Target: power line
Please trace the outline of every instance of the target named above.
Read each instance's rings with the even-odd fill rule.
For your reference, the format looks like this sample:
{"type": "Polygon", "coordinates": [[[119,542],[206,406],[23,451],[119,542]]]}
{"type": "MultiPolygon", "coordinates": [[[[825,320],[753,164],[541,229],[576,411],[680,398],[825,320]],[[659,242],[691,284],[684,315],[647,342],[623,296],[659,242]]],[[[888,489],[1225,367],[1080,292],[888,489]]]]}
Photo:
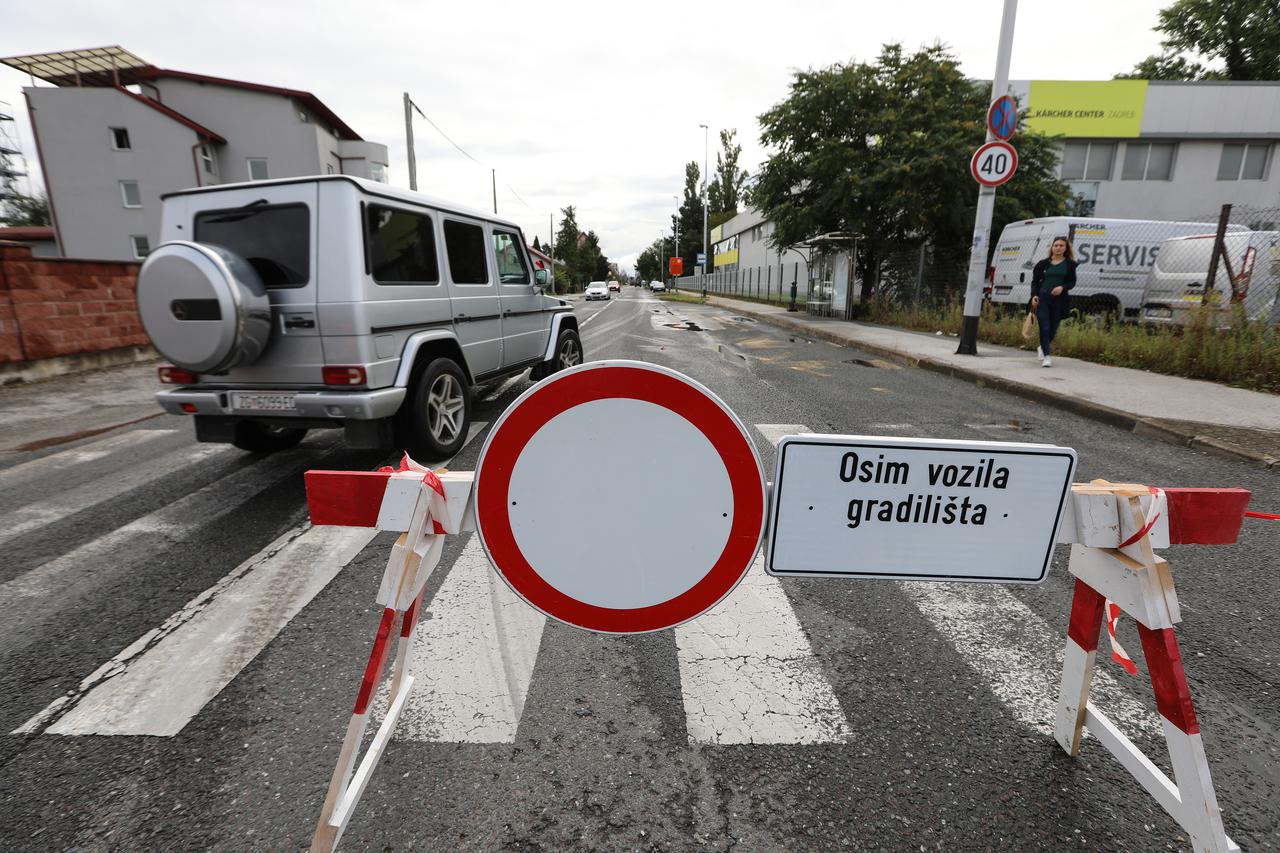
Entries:
{"type": "MultiPolygon", "coordinates": [[[[430,117],[425,114],[417,104],[410,99],[409,102],[413,109],[434,129],[459,152],[478,165],[484,168],[495,169],[479,160],[464,149],[443,131],[430,117]]],[[[509,183],[504,182],[504,185],[520,203],[533,212],[538,212],[523,199],[509,183]]]]}

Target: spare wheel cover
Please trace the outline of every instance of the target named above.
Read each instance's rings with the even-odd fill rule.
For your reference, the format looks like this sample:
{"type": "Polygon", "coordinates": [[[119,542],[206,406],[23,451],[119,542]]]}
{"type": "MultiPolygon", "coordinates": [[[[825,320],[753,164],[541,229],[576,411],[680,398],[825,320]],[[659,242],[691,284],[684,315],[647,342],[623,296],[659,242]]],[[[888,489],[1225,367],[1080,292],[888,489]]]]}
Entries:
{"type": "Polygon", "coordinates": [[[142,325],[157,350],[175,365],[199,373],[224,372],[237,365],[251,363],[266,348],[271,330],[270,299],[256,271],[243,259],[224,247],[174,240],[163,244],[150,254],[138,273],[137,302],[142,325]]]}

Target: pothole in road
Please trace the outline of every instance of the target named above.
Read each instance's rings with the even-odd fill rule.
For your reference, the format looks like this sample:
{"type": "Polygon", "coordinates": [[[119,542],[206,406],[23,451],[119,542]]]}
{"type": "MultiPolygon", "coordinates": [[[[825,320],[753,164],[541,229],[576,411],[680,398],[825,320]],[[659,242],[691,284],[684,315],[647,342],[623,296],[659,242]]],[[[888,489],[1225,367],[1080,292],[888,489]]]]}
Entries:
{"type": "Polygon", "coordinates": [[[663,324],[668,327],[681,330],[698,331],[705,331],[693,321],[685,321],[678,323],[663,324]]]}

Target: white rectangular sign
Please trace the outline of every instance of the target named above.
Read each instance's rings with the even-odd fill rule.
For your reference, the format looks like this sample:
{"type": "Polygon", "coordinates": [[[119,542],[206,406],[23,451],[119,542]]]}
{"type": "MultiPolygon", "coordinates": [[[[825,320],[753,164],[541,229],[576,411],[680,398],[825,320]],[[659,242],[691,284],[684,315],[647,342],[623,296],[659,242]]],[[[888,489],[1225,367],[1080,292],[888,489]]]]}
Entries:
{"type": "Polygon", "coordinates": [[[767,572],[781,576],[873,578],[1039,584],[1046,577],[1076,462],[1075,450],[1049,445],[862,436],[800,435],[783,437],[778,447],[766,560],[767,572]]]}

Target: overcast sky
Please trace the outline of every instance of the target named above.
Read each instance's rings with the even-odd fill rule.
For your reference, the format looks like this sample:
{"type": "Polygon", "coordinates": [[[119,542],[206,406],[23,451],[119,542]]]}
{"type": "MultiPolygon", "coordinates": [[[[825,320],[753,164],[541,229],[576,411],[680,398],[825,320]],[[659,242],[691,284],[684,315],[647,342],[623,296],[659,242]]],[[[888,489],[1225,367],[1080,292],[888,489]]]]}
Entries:
{"type": "MultiPolygon", "coordinates": [[[[737,128],[748,172],[763,159],[756,117],[785,96],[793,70],[874,57],[884,42],[900,41],[910,48],[940,40],[954,48],[968,76],[993,75],[1001,0],[864,2],[800,0],[785,2],[504,3],[346,2],[233,0],[195,5],[164,0],[135,0],[125,7],[96,0],[9,4],[0,36],[0,57],[118,44],[157,66],[311,91],[365,138],[389,145],[391,183],[408,187],[401,93],[407,90],[430,118],[486,167],[464,158],[424,122],[415,126],[419,189],[479,209],[491,207],[489,165],[497,169],[499,212],[522,223],[528,238],[548,236],[548,214],[572,203],[582,227],[597,230],[606,254],[627,266],[668,224],[683,184],[683,163],[703,159],[703,124],[710,124],[713,168],[718,128],[737,128]]],[[[1171,0],[1023,0],[1018,13],[1011,79],[1107,79],[1157,50],[1156,12],[1171,0]]],[[[0,66],[0,99],[13,105],[33,172],[34,150],[21,91],[27,76],[0,66]]]]}

